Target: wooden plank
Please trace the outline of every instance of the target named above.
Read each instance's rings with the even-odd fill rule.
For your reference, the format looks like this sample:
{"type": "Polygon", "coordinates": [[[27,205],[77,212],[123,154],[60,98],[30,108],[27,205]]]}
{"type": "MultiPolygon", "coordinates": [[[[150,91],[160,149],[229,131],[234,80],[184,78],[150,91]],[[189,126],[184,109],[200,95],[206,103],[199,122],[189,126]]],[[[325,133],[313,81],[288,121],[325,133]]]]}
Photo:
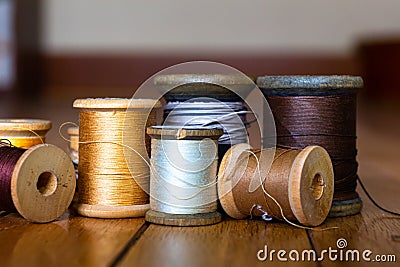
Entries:
{"type": "Polygon", "coordinates": [[[2,266],[109,266],[123,249],[126,244],[144,223],[144,218],[128,219],[102,219],[88,218],[72,216],[67,212],[58,220],[54,222],[46,224],[36,224],[30,223],[16,214],[11,214],[4,217],[0,218],[0,256],[2,259],[2,266]]]}
{"type": "MultiPolygon", "coordinates": [[[[309,234],[312,242],[317,251],[319,252],[330,247],[337,249],[337,240],[341,238],[346,239],[348,245],[343,251],[356,249],[360,251],[360,261],[356,266],[377,266],[384,263],[372,262],[366,262],[361,259],[362,252],[367,249],[373,252],[371,257],[372,261],[376,255],[395,255],[397,263],[390,263],[386,262],[383,266],[397,266],[400,259],[400,243],[396,237],[400,235],[400,217],[386,213],[373,206],[372,202],[367,198],[364,192],[359,187],[358,191],[364,203],[364,207],[361,214],[344,218],[328,219],[326,225],[331,227],[338,226],[339,229],[324,232],[310,231],[309,234]]],[[[366,160],[362,162],[359,173],[363,180],[365,186],[374,199],[384,207],[395,211],[400,212],[398,205],[398,191],[400,187],[400,180],[398,176],[391,176],[381,168],[376,164],[368,165],[366,160]]],[[[328,259],[322,262],[322,266],[343,266],[344,262],[337,261],[333,262],[328,259]]],[[[356,263],[348,262],[349,265],[356,263]]]]}
{"type": "MultiPolygon", "coordinates": [[[[286,224],[277,222],[272,223],[256,220],[240,220],[227,219],[216,225],[196,227],[176,227],[156,225],[152,224],[127,254],[118,266],[267,266],[287,266],[286,263],[278,262],[275,256],[272,262],[268,261],[261,262],[257,258],[257,253],[267,245],[269,250],[312,249],[305,230],[292,227],[286,224]]],[[[305,263],[301,264],[294,263],[293,266],[316,266],[316,264],[305,263]]]]}

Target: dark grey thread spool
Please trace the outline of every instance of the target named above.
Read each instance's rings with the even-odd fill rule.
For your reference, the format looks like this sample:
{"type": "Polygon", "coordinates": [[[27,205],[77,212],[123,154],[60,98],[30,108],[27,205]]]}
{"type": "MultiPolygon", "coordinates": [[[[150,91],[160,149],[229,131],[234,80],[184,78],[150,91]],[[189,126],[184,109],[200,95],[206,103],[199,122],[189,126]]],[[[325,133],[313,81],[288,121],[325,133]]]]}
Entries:
{"type": "MultiPolygon", "coordinates": [[[[169,75],[160,75],[154,78],[154,82],[160,92],[165,93],[164,96],[167,102],[182,102],[196,98],[211,98],[223,102],[245,102],[241,97],[246,97],[255,86],[252,79],[243,75],[235,74],[171,74],[169,75]],[[168,91],[169,88],[173,88],[172,90],[168,91]],[[240,93],[240,97],[237,93],[240,93]]],[[[230,144],[220,144],[218,146],[219,159],[221,160],[226,152],[231,146],[230,144]]],[[[164,114],[164,120],[168,114],[166,111],[164,114]]],[[[232,144],[235,144],[234,140],[230,140],[232,144]]],[[[239,116],[243,118],[244,116],[239,116]]]]}

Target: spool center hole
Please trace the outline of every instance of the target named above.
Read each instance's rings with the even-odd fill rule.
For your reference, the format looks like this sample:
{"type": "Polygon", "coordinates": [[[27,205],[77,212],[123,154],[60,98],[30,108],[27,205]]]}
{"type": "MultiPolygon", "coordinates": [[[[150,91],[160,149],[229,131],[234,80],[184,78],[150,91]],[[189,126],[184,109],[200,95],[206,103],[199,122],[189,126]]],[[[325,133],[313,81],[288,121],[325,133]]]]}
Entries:
{"type": "Polygon", "coordinates": [[[315,200],[319,200],[322,196],[324,191],[325,183],[324,184],[324,179],[318,172],[314,177],[313,179],[311,188],[313,196],[314,196],[315,200]]]}
{"type": "Polygon", "coordinates": [[[53,173],[49,172],[43,172],[38,178],[37,185],[36,183],[37,189],[43,196],[47,196],[52,195],[55,191],[57,187],[57,178],[53,173]]]}

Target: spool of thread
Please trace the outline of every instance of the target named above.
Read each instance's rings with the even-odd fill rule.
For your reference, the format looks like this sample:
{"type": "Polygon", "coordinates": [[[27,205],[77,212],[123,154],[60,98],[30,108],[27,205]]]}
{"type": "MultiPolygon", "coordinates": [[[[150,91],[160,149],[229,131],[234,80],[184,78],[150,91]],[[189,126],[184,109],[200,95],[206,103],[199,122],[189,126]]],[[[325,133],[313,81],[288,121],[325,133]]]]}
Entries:
{"type": "Polygon", "coordinates": [[[150,209],[146,214],[146,220],[157,224],[181,226],[191,226],[215,224],[221,221],[221,215],[217,211],[217,194],[216,179],[218,160],[217,152],[218,148],[217,140],[223,133],[223,129],[212,127],[189,127],[155,126],[147,129],[147,133],[151,136],[151,165],[150,188],[150,209]]]}
{"type": "Polygon", "coordinates": [[[149,168],[147,160],[150,147],[150,138],[145,135],[146,126],[156,125],[156,113],[151,109],[161,107],[157,101],[149,99],[134,99],[100,98],[98,99],[76,99],[73,106],[80,110],[79,138],[78,195],[77,212],[83,216],[103,218],[120,218],[144,216],[145,212],[149,209],[149,198],[145,191],[149,185],[149,168]]]}
{"type": "Polygon", "coordinates": [[[224,130],[224,133],[219,140],[219,158],[222,158],[225,153],[232,145],[247,142],[247,133],[246,129],[249,125],[246,119],[246,114],[250,113],[247,109],[243,99],[241,97],[245,98],[255,86],[252,79],[243,75],[234,74],[230,75],[218,74],[175,74],[171,75],[162,75],[156,76],[154,80],[155,84],[164,95],[167,101],[164,111],[164,125],[171,126],[211,126],[220,124],[224,130]]]}
{"type": "Polygon", "coordinates": [[[45,141],[45,136],[47,132],[51,129],[51,122],[46,120],[30,119],[0,119],[0,139],[5,139],[11,142],[13,146],[26,149],[39,144],[43,144],[45,141]]]}
{"type": "Polygon", "coordinates": [[[326,150],[318,146],[309,146],[302,150],[286,149],[276,149],[273,163],[269,171],[266,168],[260,150],[250,150],[247,144],[240,144],[232,147],[226,154],[222,160],[218,174],[218,191],[221,205],[230,217],[241,219],[251,216],[262,216],[266,219],[271,218],[286,219],[290,221],[297,221],[306,226],[316,226],[322,223],[327,216],[332,202],[334,183],[332,163],[326,150]],[[260,184],[254,191],[250,190],[250,185],[254,180],[260,184]]]}
{"type": "Polygon", "coordinates": [[[73,162],[73,163],[77,165],[79,161],[79,152],[78,154],[79,148],[79,128],[77,127],[69,127],[67,130],[67,132],[70,137],[69,150],[69,154],[73,162]]]}
{"type": "Polygon", "coordinates": [[[333,202],[329,216],[334,217],[351,215],[359,213],[362,207],[362,202],[355,190],[357,181],[357,170],[358,164],[356,160],[356,100],[357,92],[363,85],[362,77],[344,76],[265,76],[258,78],[257,83],[263,92],[273,113],[276,125],[277,144],[284,147],[303,148],[309,145],[319,145],[325,148],[331,156],[335,175],[335,190],[333,202]]]}
{"type": "Polygon", "coordinates": [[[33,222],[43,223],[53,221],[63,214],[70,204],[72,200],[75,190],[75,177],[73,165],[68,155],[56,146],[45,144],[37,145],[32,147],[27,150],[9,146],[4,143],[0,146],[0,203],[1,209],[10,212],[17,212],[26,219],[33,222]]]}

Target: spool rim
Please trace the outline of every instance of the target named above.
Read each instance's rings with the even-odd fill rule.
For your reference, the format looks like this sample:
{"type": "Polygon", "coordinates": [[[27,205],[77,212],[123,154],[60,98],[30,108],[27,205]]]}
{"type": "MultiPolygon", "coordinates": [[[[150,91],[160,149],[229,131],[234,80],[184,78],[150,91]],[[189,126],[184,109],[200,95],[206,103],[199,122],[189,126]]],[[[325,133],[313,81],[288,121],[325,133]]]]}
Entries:
{"type": "Polygon", "coordinates": [[[255,88],[254,78],[239,74],[177,74],[159,75],[154,78],[154,84],[165,97],[169,101],[173,100],[184,101],[197,97],[210,97],[216,99],[227,101],[242,101],[241,97],[247,97],[251,90],[255,88]]]}
{"type": "Polygon", "coordinates": [[[143,217],[150,208],[149,204],[138,205],[124,206],[112,206],[96,205],[81,203],[76,203],[75,208],[79,214],[87,217],[102,218],[124,218],[143,217]]]}
{"type": "Polygon", "coordinates": [[[293,213],[298,221],[304,225],[309,226],[316,226],[322,223],[326,218],[330,210],[333,198],[334,186],[334,180],[333,167],[329,155],[325,149],[319,146],[308,146],[301,151],[296,157],[292,167],[289,179],[289,186],[288,191],[290,205],[293,213]],[[313,182],[317,175],[321,176],[325,185],[321,194],[316,195],[313,186],[313,182]]]}
{"type": "Polygon", "coordinates": [[[172,214],[155,211],[150,209],[145,215],[145,220],[152,223],[161,225],[176,226],[180,226],[184,227],[189,226],[202,226],[215,224],[221,222],[222,218],[221,214],[217,211],[210,212],[206,213],[190,214],[172,214]]]}
{"type": "Polygon", "coordinates": [[[21,216],[30,221],[42,223],[53,221],[62,215],[66,210],[72,201],[75,191],[76,183],[74,166],[68,155],[62,150],[54,145],[46,144],[41,144],[32,147],[23,153],[17,162],[15,166],[11,181],[11,193],[14,205],[21,216]],[[48,173],[53,176],[54,181],[50,181],[50,187],[47,193],[41,192],[38,186],[40,176],[45,173],[48,173]]]}
{"type": "Polygon", "coordinates": [[[51,121],[38,119],[25,119],[11,118],[9,119],[0,119],[0,131],[21,131],[21,132],[29,130],[36,131],[47,131],[51,129],[52,125],[51,121]]]}
{"type": "Polygon", "coordinates": [[[327,75],[323,76],[305,75],[289,75],[287,76],[262,76],[257,78],[257,84],[264,93],[270,95],[280,94],[287,95],[318,95],[330,93],[349,93],[356,92],[363,87],[363,81],[360,76],[338,75],[327,75]]]}
{"type": "Polygon", "coordinates": [[[160,138],[170,139],[174,139],[178,140],[187,139],[207,138],[218,139],[223,133],[223,129],[218,127],[210,126],[202,126],[204,127],[196,126],[152,126],[147,128],[147,134],[153,138],[162,139],[160,138]]]}
{"type": "Polygon", "coordinates": [[[73,103],[73,108],[88,109],[140,109],[153,108],[157,108],[161,107],[161,103],[155,99],[140,99],[118,98],[86,98],[84,99],[76,99],[73,103]]]}
{"type": "Polygon", "coordinates": [[[77,127],[73,126],[75,127],[70,127],[67,129],[67,133],[70,135],[75,136],[79,135],[79,127],[77,127]]]}
{"type": "Polygon", "coordinates": [[[231,217],[237,219],[243,219],[249,216],[249,214],[245,214],[240,211],[235,202],[235,199],[233,193],[232,179],[229,183],[227,175],[225,175],[225,171],[228,163],[232,156],[232,154],[235,150],[244,144],[238,144],[233,146],[227,151],[222,159],[218,172],[218,180],[217,187],[218,197],[222,207],[225,212],[231,217]],[[232,190],[227,190],[229,188],[232,190]]]}
{"type": "Polygon", "coordinates": [[[178,85],[188,83],[206,83],[228,85],[248,85],[254,80],[250,77],[244,75],[234,74],[168,74],[164,75],[159,75],[154,78],[154,85],[178,85]]]}

